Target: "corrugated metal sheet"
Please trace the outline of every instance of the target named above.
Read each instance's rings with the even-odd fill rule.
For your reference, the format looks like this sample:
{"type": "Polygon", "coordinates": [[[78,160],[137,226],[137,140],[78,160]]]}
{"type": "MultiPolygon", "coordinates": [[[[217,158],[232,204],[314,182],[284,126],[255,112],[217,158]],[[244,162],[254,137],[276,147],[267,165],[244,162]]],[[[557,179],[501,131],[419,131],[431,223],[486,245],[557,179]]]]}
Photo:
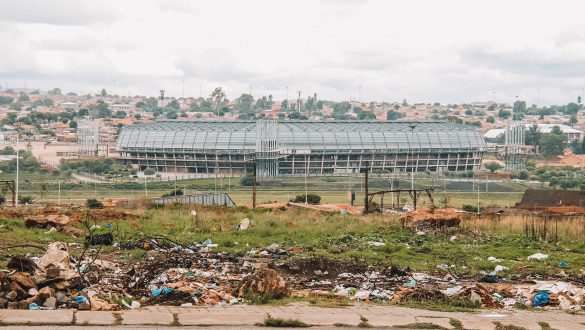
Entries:
{"type": "Polygon", "coordinates": [[[161,205],[176,204],[174,203],[189,204],[212,205],[235,207],[236,205],[228,194],[224,193],[208,193],[206,194],[189,195],[177,196],[161,197],[153,200],[153,203],[161,205]]]}

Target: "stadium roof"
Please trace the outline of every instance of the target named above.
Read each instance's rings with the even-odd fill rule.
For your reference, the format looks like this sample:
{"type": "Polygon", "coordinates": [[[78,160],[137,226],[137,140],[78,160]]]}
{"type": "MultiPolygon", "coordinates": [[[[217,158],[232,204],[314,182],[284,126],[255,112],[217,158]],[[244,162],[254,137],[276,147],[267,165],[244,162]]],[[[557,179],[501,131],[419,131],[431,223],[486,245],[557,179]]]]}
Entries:
{"type": "MultiPolygon", "coordinates": [[[[458,150],[485,151],[485,143],[477,127],[441,121],[310,121],[278,121],[278,144],[280,148],[292,150],[390,150],[398,152],[405,152],[421,150],[458,150]]],[[[157,121],[150,123],[138,124],[124,128],[121,132],[118,140],[117,151],[177,150],[218,150],[251,151],[256,149],[256,121],[157,121]]]]}

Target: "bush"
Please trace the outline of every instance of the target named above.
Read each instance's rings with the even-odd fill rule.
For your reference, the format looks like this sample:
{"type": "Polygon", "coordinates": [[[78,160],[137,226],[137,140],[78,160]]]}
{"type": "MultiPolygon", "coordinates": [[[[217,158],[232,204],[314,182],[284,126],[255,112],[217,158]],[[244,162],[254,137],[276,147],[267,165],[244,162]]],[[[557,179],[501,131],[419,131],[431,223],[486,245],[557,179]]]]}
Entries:
{"type": "MultiPolygon", "coordinates": [[[[477,206],[471,205],[463,205],[462,209],[467,212],[471,212],[476,213],[478,212],[477,206]]],[[[482,212],[485,208],[480,206],[480,207],[479,211],[482,212]]]]}
{"type": "Polygon", "coordinates": [[[33,204],[37,201],[36,200],[33,196],[19,196],[18,200],[20,205],[25,204],[33,204]]]}
{"type": "Polygon", "coordinates": [[[103,203],[100,201],[94,198],[90,198],[92,199],[87,199],[86,204],[88,208],[92,209],[103,208],[103,203]]]}
{"type": "Polygon", "coordinates": [[[179,196],[185,195],[182,189],[176,189],[178,190],[174,190],[168,193],[163,194],[161,197],[179,196]]]}
{"type": "Polygon", "coordinates": [[[319,195],[313,194],[310,194],[306,195],[299,195],[295,197],[296,198],[290,200],[290,202],[299,203],[303,203],[307,202],[309,204],[320,204],[321,197],[319,195]]]}
{"type": "MultiPolygon", "coordinates": [[[[249,174],[241,178],[240,183],[243,186],[253,186],[254,180],[254,176],[249,174]]],[[[258,181],[256,184],[258,185],[258,181]]]]}

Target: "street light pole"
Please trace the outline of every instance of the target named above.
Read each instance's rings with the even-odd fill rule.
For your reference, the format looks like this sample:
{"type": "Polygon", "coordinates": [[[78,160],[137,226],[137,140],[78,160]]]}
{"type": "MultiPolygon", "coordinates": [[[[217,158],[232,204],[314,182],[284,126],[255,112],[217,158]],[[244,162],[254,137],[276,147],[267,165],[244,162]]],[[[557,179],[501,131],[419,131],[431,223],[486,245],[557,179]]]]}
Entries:
{"type": "Polygon", "coordinates": [[[17,133],[16,140],[16,170],[15,189],[15,206],[18,207],[19,203],[19,146],[18,148],[19,137],[17,133]]]}

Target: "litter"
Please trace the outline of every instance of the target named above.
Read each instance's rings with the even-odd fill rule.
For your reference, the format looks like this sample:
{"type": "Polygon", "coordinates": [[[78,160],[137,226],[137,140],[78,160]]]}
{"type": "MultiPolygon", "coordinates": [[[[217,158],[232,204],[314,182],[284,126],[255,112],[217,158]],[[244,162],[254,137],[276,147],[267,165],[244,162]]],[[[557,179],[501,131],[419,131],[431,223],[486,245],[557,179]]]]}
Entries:
{"type": "Polygon", "coordinates": [[[373,246],[384,246],[387,244],[383,242],[374,241],[370,241],[369,243],[368,241],[368,245],[373,246]]]}
{"type": "Polygon", "coordinates": [[[560,267],[568,267],[569,265],[570,264],[566,261],[561,261],[559,264],[560,267]]]}
{"type": "Polygon", "coordinates": [[[537,253],[527,257],[527,260],[534,260],[532,259],[539,260],[543,260],[548,258],[549,256],[547,254],[537,253]]]}
{"type": "Polygon", "coordinates": [[[500,262],[503,260],[494,257],[492,256],[491,256],[487,258],[487,261],[494,262],[500,262]]]}
{"type": "Polygon", "coordinates": [[[536,307],[541,307],[539,306],[547,305],[549,302],[549,293],[546,291],[539,291],[534,297],[533,301],[534,301],[533,305],[536,307]]]}
{"type": "Polygon", "coordinates": [[[495,273],[504,271],[509,270],[509,268],[505,266],[501,265],[497,265],[494,270],[495,273]]]}
{"type": "Polygon", "coordinates": [[[236,229],[239,231],[244,231],[248,230],[251,224],[251,220],[249,218],[245,218],[241,220],[236,229]]]}

